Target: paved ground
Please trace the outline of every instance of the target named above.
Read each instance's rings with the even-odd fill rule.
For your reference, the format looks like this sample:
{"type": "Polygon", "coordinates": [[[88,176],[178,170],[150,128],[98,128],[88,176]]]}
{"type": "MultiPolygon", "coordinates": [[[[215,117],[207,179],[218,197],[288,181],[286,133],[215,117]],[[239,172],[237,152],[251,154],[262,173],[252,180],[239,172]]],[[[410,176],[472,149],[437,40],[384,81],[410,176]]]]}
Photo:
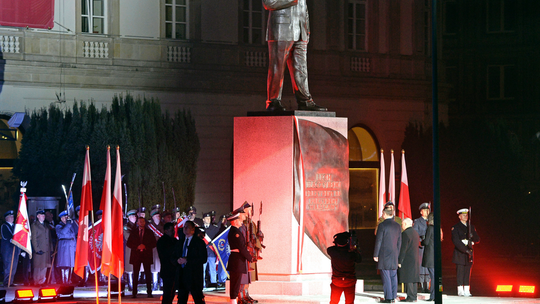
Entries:
{"type": "MultiPolygon", "coordinates": [[[[521,304],[540,303],[540,298],[517,298],[485,297],[476,296],[468,298],[460,297],[449,295],[443,295],[443,303],[453,304],[470,303],[502,304],[515,303],[521,304]]],[[[267,295],[263,296],[254,296],[261,304],[326,304],[329,302],[329,295],[321,296],[276,296],[267,295]]],[[[56,303],[75,304],[88,304],[97,303],[95,296],[95,291],[90,288],[76,288],[74,294],[74,299],[59,299],[56,303]]],[[[121,302],[135,304],[139,303],[146,304],[156,304],[160,303],[160,296],[157,292],[153,298],[147,298],[143,291],[135,300],[129,294],[121,298],[121,302]]],[[[378,303],[383,292],[366,292],[356,294],[355,303],[378,303]]],[[[206,303],[211,304],[220,304],[229,303],[228,297],[223,290],[219,292],[206,292],[206,303]]],[[[106,288],[100,287],[100,294],[99,303],[107,303],[106,288]]],[[[15,288],[9,288],[6,295],[6,302],[12,302],[14,297],[15,288]]],[[[418,302],[434,303],[425,301],[429,294],[419,294],[419,298],[418,302]]],[[[113,295],[111,302],[118,303],[118,299],[113,295]]],[[[35,300],[37,300],[37,295],[38,289],[35,287],[34,292],[36,295],[35,300]]],[[[401,292],[398,296],[405,297],[401,292]]],[[[343,298],[341,303],[344,303],[343,298]]]]}

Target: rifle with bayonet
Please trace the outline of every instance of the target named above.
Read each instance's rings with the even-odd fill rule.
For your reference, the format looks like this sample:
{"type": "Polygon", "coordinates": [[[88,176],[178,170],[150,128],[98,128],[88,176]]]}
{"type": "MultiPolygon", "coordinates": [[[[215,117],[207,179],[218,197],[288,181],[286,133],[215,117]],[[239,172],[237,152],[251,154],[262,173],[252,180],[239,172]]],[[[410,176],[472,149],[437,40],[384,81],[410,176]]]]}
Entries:
{"type": "Polygon", "coordinates": [[[468,214],[467,226],[468,228],[467,238],[468,242],[467,246],[468,248],[469,262],[473,263],[473,234],[471,222],[471,207],[469,207],[468,214]]]}

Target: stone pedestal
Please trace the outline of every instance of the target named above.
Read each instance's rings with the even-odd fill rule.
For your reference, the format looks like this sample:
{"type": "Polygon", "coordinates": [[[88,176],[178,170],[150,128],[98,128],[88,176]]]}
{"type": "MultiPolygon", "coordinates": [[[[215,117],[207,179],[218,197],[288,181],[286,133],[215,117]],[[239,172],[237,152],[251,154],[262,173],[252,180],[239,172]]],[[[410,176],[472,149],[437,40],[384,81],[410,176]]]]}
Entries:
{"type": "Polygon", "coordinates": [[[347,118],[298,116],[267,116],[265,117],[237,117],[234,121],[234,181],[233,200],[235,209],[246,201],[254,204],[254,222],[260,219],[266,247],[260,255],[264,258],[257,263],[259,281],[250,285],[250,294],[303,295],[330,294],[331,263],[326,254],[326,247],[332,246],[331,235],[348,230],[348,165],[347,118]],[[262,216],[259,215],[262,200],[262,216]]]}

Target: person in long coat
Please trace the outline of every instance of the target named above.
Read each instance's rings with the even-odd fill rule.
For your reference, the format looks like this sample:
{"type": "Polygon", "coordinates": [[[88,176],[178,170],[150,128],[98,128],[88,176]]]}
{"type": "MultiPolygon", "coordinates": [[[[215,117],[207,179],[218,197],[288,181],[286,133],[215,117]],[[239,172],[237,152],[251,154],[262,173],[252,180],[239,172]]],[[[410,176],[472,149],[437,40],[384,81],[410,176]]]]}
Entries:
{"type": "Polygon", "coordinates": [[[373,258],[378,263],[377,267],[380,271],[382,280],[385,299],[380,302],[382,303],[392,303],[397,297],[397,280],[398,258],[402,241],[401,226],[393,220],[393,211],[389,209],[385,209],[383,213],[384,221],[379,224],[377,232],[373,258]]]}
{"type": "Polygon", "coordinates": [[[156,241],[153,233],[150,229],[146,227],[146,220],[142,217],[138,217],[138,228],[131,232],[126,245],[131,248],[130,262],[133,266],[133,279],[134,283],[132,297],[136,299],[138,291],[137,287],[140,268],[141,262],[142,264],[146,275],[147,297],[152,298],[152,283],[150,274],[151,272],[151,265],[153,262],[153,249],[156,245],[156,241]]]}
{"type": "Polygon", "coordinates": [[[169,222],[164,224],[164,234],[157,242],[157,249],[161,263],[160,276],[163,281],[163,291],[162,304],[172,304],[174,297],[174,293],[176,288],[175,284],[178,264],[174,260],[172,248],[176,247],[177,240],[174,237],[174,223],[169,222]]]}
{"type": "MultiPolygon", "coordinates": [[[[416,230],[420,237],[421,242],[425,238],[428,225],[427,220],[428,222],[428,216],[430,213],[430,204],[425,202],[420,205],[419,209],[421,216],[415,219],[413,223],[413,229],[416,230]]],[[[420,273],[421,292],[426,292],[429,288],[430,278],[428,269],[422,266],[420,266],[420,270],[419,275],[420,273]]],[[[419,257],[420,265],[422,264],[423,258],[424,246],[419,247],[419,257]]]]}
{"type": "Polygon", "coordinates": [[[78,229],[78,225],[70,219],[68,219],[68,211],[64,211],[59,214],[60,218],[60,223],[55,227],[58,240],[58,249],[56,259],[56,266],[60,268],[61,272],[61,284],[70,284],[70,277],[72,269],[74,265],[77,237],[78,229]]]}
{"type": "Polygon", "coordinates": [[[241,213],[236,213],[227,218],[231,223],[231,227],[228,236],[228,240],[230,248],[230,257],[227,266],[230,276],[230,304],[237,304],[237,299],[239,295],[241,284],[242,275],[248,273],[247,265],[246,261],[252,262],[253,258],[247,249],[246,242],[244,235],[239,228],[243,225],[243,220],[240,216],[241,213]]]}
{"type": "Polygon", "coordinates": [[[433,214],[428,214],[428,225],[425,237],[421,244],[424,246],[424,250],[423,254],[422,265],[424,267],[428,270],[430,277],[431,282],[430,291],[430,297],[427,301],[434,301],[435,297],[435,290],[434,286],[435,281],[434,266],[434,222],[433,214]]]}
{"type": "Polygon", "coordinates": [[[407,294],[406,302],[412,302],[417,300],[417,284],[420,280],[419,270],[420,266],[419,257],[419,248],[420,238],[417,232],[412,227],[412,221],[409,217],[402,221],[402,230],[403,228],[401,246],[398,261],[400,269],[399,274],[399,281],[406,284],[407,294]]]}
{"type": "Polygon", "coordinates": [[[31,226],[31,240],[33,252],[32,262],[33,266],[33,276],[35,285],[44,285],[46,278],[47,268],[51,266],[51,251],[52,247],[50,231],[48,224],[45,221],[45,214],[44,210],[38,210],[36,213],[36,219],[31,226]]]}
{"type": "Polygon", "coordinates": [[[183,233],[177,243],[173,256],[179,265],[178,270],[178,304],[187,304],[190,292],[195,304],[204,304],[203,283],[203,266],[207,261],[207,254],[205,242],[199,237],[196,231],[195,223],[191,221],[186,221],[183,228],[183,233]]]}

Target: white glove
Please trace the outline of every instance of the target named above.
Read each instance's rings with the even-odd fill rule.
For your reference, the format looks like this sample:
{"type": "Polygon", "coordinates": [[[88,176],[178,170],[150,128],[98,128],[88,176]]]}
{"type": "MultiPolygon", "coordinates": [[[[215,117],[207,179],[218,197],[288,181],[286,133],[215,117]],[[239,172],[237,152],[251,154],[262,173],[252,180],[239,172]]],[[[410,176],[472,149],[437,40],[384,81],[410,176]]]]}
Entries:
{"type": "Polygon", "coordinates": [[[465,243],[463,244],[467,246],[468,244],[468,240],[467,239],[463,239],[462,242],[465,243]]]}
{"type": "Polygon", "coordinates": [[[22,251],[21,250],[21,254],[20,254],[23,258],[26,257],[26,252],[22,251]]]}

